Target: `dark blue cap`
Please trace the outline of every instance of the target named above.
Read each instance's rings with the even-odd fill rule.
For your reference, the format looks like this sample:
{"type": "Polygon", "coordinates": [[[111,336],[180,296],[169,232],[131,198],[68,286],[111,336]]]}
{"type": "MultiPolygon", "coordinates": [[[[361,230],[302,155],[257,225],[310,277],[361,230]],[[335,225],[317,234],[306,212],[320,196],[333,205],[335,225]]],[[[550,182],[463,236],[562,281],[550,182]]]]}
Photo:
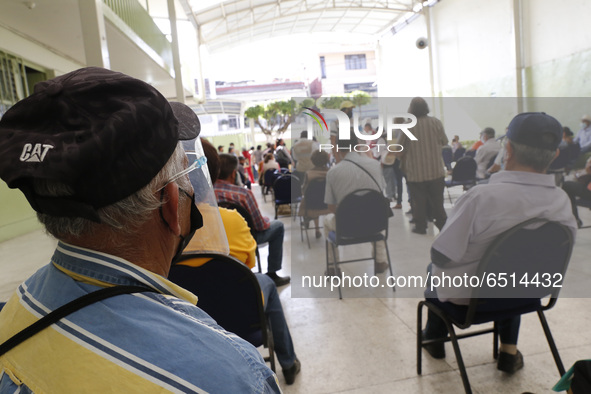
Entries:
{"type": "Polygon", "coordinates": [[[513,118],[508,127],[507,136],[511,141],[531,147],[547,150],[556,150],[562,139],[563,130],[561,124],[553,117],[543,112],[528,112],[519,114],[513,118]]]}

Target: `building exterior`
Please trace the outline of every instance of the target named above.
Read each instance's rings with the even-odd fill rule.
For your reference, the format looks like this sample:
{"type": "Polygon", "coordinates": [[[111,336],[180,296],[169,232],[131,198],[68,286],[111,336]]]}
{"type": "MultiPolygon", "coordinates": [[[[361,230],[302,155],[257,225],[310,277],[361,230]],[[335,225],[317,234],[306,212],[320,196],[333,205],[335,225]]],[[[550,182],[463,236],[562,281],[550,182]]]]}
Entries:
{"type": "Polygon", "coordinates": [[[361,46],[358,48],[342,48],[337,52],[323,52],[319,53],[319,62],[320,74],[322,85],[322,94],[327,96],[334,95],[340,95],[358,90],[364,91],[376,96],[378,92],[376,62],[376,55],[374,50],[361,46]]]}

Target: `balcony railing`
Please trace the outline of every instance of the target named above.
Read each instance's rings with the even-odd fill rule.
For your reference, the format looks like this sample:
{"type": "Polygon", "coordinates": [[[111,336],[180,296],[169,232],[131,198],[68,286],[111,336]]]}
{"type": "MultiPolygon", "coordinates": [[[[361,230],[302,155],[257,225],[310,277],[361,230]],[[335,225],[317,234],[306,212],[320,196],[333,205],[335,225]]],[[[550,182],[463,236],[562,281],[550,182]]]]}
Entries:
{"type": "Polygon", "coordinates": [[[173,63],[172,56],[172,48],[170,43],[157,26],[149,14],[137,0],[103,0],[106,5],[140,38],[162,58],[163,62],[171,68],[173,63]]]}

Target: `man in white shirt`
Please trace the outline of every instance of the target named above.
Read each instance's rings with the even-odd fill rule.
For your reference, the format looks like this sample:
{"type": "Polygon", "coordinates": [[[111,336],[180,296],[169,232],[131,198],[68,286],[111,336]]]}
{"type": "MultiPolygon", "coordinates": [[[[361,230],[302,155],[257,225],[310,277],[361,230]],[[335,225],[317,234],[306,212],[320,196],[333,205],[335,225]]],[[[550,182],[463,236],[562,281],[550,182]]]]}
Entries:
{"type": "Polygon", "coordinates": [[[489,167],[489,163],[493,158],[497,156],[501,148],[499,144],[495,139],[495,130],[487,126],[481,133],[481,140],[483,141],[483,145],[479,147],[477,151],[475,156],[475,160],[477,164],[477,170],[476,174],[477,178],[481,179],[485,179],[487,174],[487,170],[489,167]]]}
{"type": "MultiPolygon", "coordinates": [[[[361,189],[372,189],[383,192],[385,185],[379,162],[362,153],[355,153],[354,146],[357,142],[356,138],[350,139],[339,139],[335,150],[338,157],[337,164],[328,171],[327,176],[325,194],[325,202],[332,213],[326,215],[323,222],[325,236],[327,240],[331,231],[335,231],[336,225],[335,213],[338,205],[348,194],[361,189]]],[[[375,254],[376,254],[375,274],[382,273],[388,268],[386,248],[384,241],[376,242],[375,254]]],[[[328,247],[328,259],[330,264],[339,259],[338,249],[333,257],[332,249],[328,247]]]]}
{"type": "Polygon", "coordinates": [[[576,138],[574,140],[575,143],[579,143],[581,149],[580,153],[583,154],[591,151],[591,117],[588,115],[584,115],[581,120],[581,128],[577,134],[576,138]]]}
{"type": "MultiPolygon", "coordinates": [[[[491,176],[488,184],[479,185],[471,189],[457,200],[453,211],[431,249],[432,263],[430,268],[432,276],[454,276],[475,275],[481,258],[497,236],[514,226],[532,218],[542,218],[558,222],[567,226],[575,233],[577,226],[571,211],[568,196],[561,189],[556,187],[553,175],[544,173],[558,153],[558,146],[562,137],[562,127],[556,119],[543,113],[523,113],[516,116],[508,126],[505,160],[505,170],[491,176]]],[[[512,373],[523,367],[523,357],[516,347],[520,322],[519,317],[497,321],[501,343],[497,368],[505,372],[512,373]]],[[[469,304],[470,288],[439,287],[429,298],[436,297],[442,302],[449,302],[460,305],[469,304]]],[[[447,336],[447,330],[442,320],[430,311],[426,328],[423,332],[424,338],[431,339],[447,336]]],[[[435,358],[445,358],[443,343],[425,345],[426,350],[435,358]]]]}

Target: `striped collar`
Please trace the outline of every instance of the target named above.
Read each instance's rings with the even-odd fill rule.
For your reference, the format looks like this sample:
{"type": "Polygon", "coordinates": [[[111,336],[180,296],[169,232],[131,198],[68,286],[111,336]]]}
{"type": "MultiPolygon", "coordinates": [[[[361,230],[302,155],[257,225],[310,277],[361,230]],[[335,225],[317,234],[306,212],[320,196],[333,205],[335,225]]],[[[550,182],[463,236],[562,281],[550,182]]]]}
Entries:
{"type": "Polygon", "coordinates": [[[97,286],[106,287],[121,285],[143,285],[151,288],[162,294],[175,296],[196,305],[197,301],[197,296],[160,276],[119,257],[71,245],[60,241],[52,258],[52,264],[58,269],[75,280],[97,286]]]}

